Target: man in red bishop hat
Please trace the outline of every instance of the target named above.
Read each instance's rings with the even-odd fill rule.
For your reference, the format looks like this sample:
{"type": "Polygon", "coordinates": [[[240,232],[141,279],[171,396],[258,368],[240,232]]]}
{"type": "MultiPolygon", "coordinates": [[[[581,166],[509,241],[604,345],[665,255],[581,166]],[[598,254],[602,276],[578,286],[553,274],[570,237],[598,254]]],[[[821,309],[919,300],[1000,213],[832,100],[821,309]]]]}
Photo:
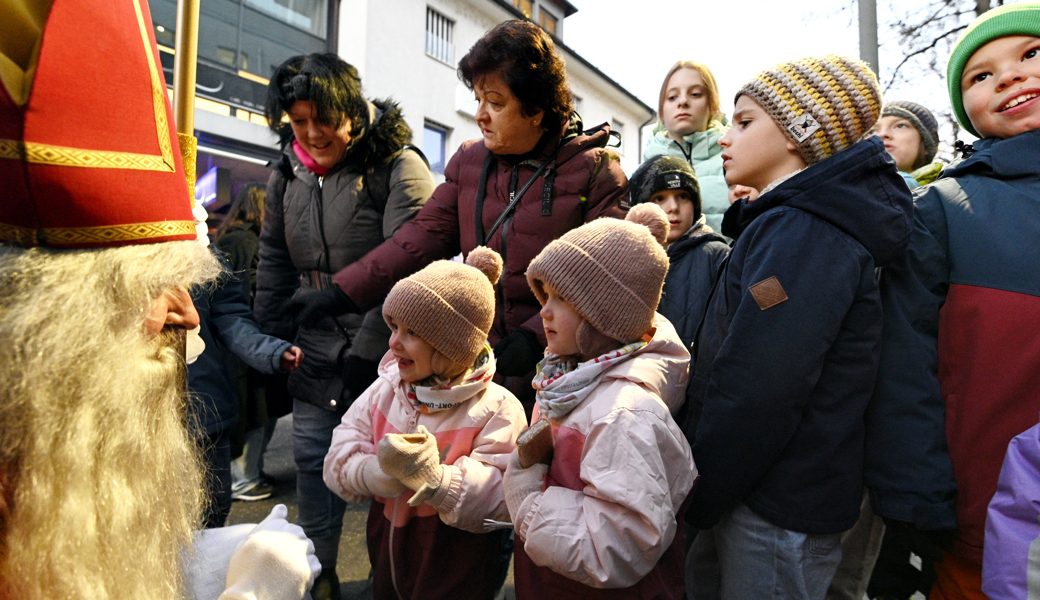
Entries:
{"type": "Polygon", "coordinates": [[[187,288],[213,280],[220,270],[211,254],[197,242],[186,182],[145,0],[0,0],[0,259],[0,599],[89,599],[300,598],[319,570],[312,546],[299,528],[286,522],[284,506],[258,526],[209,544],[198,533],[203,491],[198,450],[186,434],[184,393],[185,331],[199,325],[187,288]],[[191,587],[200,572],[218,583],[191,587]],[[206,553],[219,546],[224,555],[206,553]]]}

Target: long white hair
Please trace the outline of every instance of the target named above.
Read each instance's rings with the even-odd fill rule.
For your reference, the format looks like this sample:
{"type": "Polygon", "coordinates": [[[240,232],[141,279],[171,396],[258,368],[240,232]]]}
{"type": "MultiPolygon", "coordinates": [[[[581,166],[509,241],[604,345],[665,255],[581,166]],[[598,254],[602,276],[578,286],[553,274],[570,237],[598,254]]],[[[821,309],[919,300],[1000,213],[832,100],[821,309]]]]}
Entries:
{"type": "Polygon", "coordinates": [[[55,250],[0,247],[0,598],[180,599],[181,568],[192,531],[198,526],[202,496],[202,469],[185,427],[183,337],[169,331],[149,340],[143,329],[144,315],[163,289],[211,280],[220,270],[210,253],[195,242],[173,242],[94,250],[55,250]]]}

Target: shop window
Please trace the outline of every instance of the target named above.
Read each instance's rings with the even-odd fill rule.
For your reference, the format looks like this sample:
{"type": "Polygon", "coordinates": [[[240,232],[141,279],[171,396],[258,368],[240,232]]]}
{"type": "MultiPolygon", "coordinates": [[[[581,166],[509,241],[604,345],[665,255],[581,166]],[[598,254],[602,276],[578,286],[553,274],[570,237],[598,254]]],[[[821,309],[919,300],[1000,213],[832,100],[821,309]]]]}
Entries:
{"type": "Polygon", "coordinates": [[[446,159],[446,147],[448,131],[444,127],[428,122],[424,125],[423,151],[430,164],[430,168],[433,173],[440,175],[444,174],[446,159]]]}
{"type": "Polygon", "coordinates": [[[454,22],[445,16],[431,8],[427,7],[426,30],[426,54],[449,65],[454,66],[454,53],[453,36],[454,22]]]}

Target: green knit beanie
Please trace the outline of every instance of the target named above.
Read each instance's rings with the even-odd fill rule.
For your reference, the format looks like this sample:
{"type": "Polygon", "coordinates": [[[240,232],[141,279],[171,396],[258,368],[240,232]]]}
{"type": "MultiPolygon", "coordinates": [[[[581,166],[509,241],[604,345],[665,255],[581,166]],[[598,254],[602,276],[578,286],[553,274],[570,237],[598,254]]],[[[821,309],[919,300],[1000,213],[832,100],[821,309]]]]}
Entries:
{"type": "Polygon", "coordinates": [[[975,136],[979,136],[964,110],[961,86],[961,78],[965,65],[973,54],[981,47],[994,39],[1015,35],[1024,35],[1040,37],[1040,2],[1014,3],[984,13],[971,24],[953,48],[947,67],[947,78],[952,107],[959,124],[975,136]]]}

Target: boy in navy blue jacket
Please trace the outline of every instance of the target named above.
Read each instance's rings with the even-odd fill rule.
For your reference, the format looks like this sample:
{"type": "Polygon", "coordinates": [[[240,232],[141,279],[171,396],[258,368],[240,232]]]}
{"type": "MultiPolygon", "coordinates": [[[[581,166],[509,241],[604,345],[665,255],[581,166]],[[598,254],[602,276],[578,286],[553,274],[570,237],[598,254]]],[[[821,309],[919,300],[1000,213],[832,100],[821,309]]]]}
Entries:
{"type": "Polygon", "coordinates": [[[1036,342],[1040,323],[1040,2],[1008,4],[984,14],[967,29],[952,51],[947,72],[952,107],[960,125],[979,138],[967,158],[950,166],[937,181],[916,191],[913,234],[907,253],[881,273],[881,286],[885,320],[881,362],[875,394],[868,417],[868,483],[874,494],[874,511],[888,519],[886,536],[903,534],[918,555],[935,554],[927,542],[939,540],[942,560],[935,565],[937,579],[931,599],[983,598],[980,585],[987,506],[996,491],[1001,465],[1011,439],[1035,424],[1040,405],[1040,343],[1036,342]],[[946,530],[953,536],[935,535],[946,530]]]}
{"type": "Polygon", "coordinates": [[[910,193],[879,138],[861,139],[877,121],[882,102],[876,79],[863,62],[831,55],[786,62],[759,74],[738,91],[732,129],[720,139],[727,182],[762,190],[758,199],[735,202],[723,219],[723,233],[735,240],[712,295],[698,337],[689,401],[691,418],[684,425],[701,476],[687,513],[687,522],[701,530],[692,546],[686,586],[691,599],[710,595],[724,600],[773,597],[823,599],[840,558],[840,534],[856,523],[862,498],[863,416],[871,394],[879,357],[882,315],[875,270],[902,253],[909,239],[912,218],[910,193]],[[705,580],[704,572],[714,570],[719,575],[705,580]]]}

